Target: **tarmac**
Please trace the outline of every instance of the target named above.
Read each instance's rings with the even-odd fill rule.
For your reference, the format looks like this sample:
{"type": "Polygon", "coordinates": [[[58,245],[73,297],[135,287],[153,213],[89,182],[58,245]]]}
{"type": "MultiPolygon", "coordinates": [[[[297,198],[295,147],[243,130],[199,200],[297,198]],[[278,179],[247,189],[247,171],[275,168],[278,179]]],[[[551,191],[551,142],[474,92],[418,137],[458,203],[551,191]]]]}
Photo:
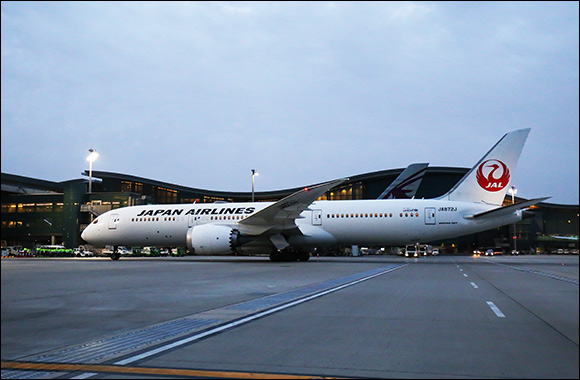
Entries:
{"type": "Polygon", "coordinates": [[[121,258],[118,262],[103,258],[45,259],[33,258],[1,259],[2,378],[129,378],[465,378],[579,378],[579,258],[565,255],[480,257],[449,255],[411,259],[388,255],[380,256],[311,258],[308,262],[273,263],[266,257],[241,257],[121,258]]]}

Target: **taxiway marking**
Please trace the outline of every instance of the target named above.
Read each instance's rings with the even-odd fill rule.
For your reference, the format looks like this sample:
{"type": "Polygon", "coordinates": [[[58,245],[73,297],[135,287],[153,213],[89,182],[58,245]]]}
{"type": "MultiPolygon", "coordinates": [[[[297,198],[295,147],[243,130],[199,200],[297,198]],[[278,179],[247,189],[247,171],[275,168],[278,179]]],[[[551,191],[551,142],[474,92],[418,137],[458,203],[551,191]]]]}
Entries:
{"type": "Polygon", "coordinates": [[[505,317],[505,316],[497,306],[491,301],[486,301],[488,305],[497,316],[498,317],[502,318],[505,317]]]}

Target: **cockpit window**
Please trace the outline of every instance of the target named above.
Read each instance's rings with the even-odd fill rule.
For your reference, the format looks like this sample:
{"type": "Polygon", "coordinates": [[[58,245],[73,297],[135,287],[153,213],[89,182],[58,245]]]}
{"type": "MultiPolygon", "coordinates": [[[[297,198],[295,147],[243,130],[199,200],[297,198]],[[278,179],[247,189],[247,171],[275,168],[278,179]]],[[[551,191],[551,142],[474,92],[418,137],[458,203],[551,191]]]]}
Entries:
{"type": "Polygon", "coordinates": [[[91,223],[93,224],[97,224],[98,223],[98,219],[96,219],[91,223]]]}

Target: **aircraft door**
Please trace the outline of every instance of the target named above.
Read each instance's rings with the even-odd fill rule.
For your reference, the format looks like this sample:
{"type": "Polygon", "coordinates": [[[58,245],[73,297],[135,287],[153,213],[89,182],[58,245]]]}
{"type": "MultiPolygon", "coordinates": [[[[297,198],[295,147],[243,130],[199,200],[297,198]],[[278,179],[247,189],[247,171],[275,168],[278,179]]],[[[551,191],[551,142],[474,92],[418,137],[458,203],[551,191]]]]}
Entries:
{"type": "Polygon", "coordinates": [[[425,208],[425,224],[428,225],[435,225],[436,223],[436,209],[434,208],[425,208]]]}
{"type": "Polygon", "coordinates": [[[111,214],[110,216],[108,228],[111,229],[116,229],[118,220],[118,214],[111,214]]]}
{"type": "Polygon", "coordinates": [[[188,227],[192,227],[196,225],[197,224],[196,221],[196,216],[192,215],[189,215],[188,222],[188,227]]]}
{"type": "Polygon", "coordinates": [[[322,224],[322,210],[312,210],[312,225],[317,226],[321,226],[322,224]]]}

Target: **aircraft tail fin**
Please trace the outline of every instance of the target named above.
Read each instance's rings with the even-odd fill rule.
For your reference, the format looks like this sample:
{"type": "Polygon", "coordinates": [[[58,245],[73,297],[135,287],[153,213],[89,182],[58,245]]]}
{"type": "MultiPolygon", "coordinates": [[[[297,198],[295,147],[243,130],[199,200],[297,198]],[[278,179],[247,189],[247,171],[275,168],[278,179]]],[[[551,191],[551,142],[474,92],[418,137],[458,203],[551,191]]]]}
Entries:
{"type": "Polygon", "coordinates": [[[418,189],[425,174],[428,163],[415,163],[408,166],[389,186],[377,199],[410,199],[414,197],[418,189]]]}
{"type": "Polygon", "coordinates": [[[490,204],[493,205],[501,205],[509,188],[511,176],[516,168],[517,163],[530,130],[530,128],[510,132],[504,135],[451,190],[440,198],[455,201],[466,201],[490,204]]]}

